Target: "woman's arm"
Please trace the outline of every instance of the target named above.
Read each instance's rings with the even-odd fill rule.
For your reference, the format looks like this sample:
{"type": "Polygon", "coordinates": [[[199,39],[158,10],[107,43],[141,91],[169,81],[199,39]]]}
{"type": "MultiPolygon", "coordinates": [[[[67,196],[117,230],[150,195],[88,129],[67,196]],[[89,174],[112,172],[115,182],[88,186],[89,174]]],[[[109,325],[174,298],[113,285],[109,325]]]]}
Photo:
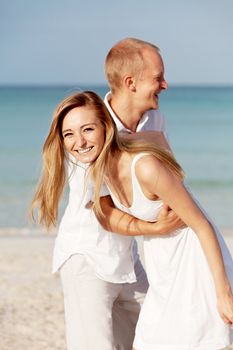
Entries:
{"type": "Polygon", "coordinates": [[[166,207],[162,209],[157,222],[152,223],[138,219],[120,210],[115,207],[110,196],[106,196],[100,198],[101,207],[105,217],[98,217],[98,220],[100,223],[106,230],[119,233],[119,234],[132,236],[145,235],[159,235],[168,234],[177,229],[185,226],[182,220],[171,210],[166,207]]]}
{"type": "Polygon", "coordinates": [[[195,202],[190,194],[186,189],[182,181],[162,164],[162,163],[153,156],[149,155],[140,159],[136,165],[136,174],[143,190],[152,195],[159,197],[173,209],[180,218],[184,221],[187,226],[191,227],[198,237],[207,260],[214,280],[218,302],[219,311],[223,319],[228,322],[233,322],[233,300],[230,285],[226,275],[225,269],[221,252],[215,232],[212,226],[195,202]]]}
{"type": "MultiPolygon", "coordinates": [[[[164,206],[159,215],[156,223],[150,223],[136,218],[120,210],[115,207],[110,196],[101,197],[100,204],[105,217],[98,217],[99,222],[106,230],[119,233],[119,234],[126,235],[134,236],[141,235],[164,235],[168,234],[177,229],[184,227],[185,225],[181,219],[167,206],[164,206]]],[[[157,131],[147,131],[145,132],[140,132],[129,134],[122,134],[123,137],[131,139],[142,139],[146,141],[150,142],[158,146],[171,151],[170,147],[165,137],[163,132],[157,131]]]]}

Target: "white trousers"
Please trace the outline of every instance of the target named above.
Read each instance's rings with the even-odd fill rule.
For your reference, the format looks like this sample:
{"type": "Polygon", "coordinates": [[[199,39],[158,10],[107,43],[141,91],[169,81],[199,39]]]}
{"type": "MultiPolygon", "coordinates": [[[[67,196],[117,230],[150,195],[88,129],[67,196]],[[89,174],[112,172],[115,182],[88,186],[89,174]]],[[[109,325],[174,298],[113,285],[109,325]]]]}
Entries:
{"type": "Polygon", "coordinates": [[[63,289],[64,297],[67,349],[70,350],[131,350],[135,332],[135,328],[140,310],[148,287],[147,277],[140,261],[135,264],[135,271],[137,278],[137,282],[131,284],[127,283],[118,284],[104,281],[97,277],[87,262],[85,256],[80,254],[74,254],[62,267],[60,272],[63,289]]]}

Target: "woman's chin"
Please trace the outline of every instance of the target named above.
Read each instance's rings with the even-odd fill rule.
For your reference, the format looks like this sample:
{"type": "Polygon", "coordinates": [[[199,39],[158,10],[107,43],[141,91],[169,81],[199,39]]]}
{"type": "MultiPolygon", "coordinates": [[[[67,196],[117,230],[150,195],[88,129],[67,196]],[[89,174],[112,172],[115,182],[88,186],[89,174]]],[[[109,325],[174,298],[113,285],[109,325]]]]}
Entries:
{"type": "Polygon", "coordinates": [[[89,164],[94,162],[97,158],[98,157],[88,156],[82,156],[84,157],[79,157],[79,159],[78,159],[81,163],[85,164],[89,164]]]}

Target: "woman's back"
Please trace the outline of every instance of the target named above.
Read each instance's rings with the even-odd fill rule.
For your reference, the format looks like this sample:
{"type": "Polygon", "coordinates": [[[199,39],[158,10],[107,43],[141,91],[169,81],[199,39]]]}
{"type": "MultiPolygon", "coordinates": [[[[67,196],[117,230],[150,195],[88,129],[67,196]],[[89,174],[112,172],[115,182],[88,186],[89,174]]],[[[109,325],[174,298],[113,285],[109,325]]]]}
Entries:
{"type": "MultiPolygon", "coordinates": [[[[175,349],[194,349],[215,350],[229,344],[229,327],[225,325],[219,315],[216,305],[216,294],[212,275],[198,238],[194,231],[187,227],[176,231],[167,236],[144,237],[144,250],[146,269],[150,286],[139,319],[134,346],[137,349],[175,349]]],[[[142,176],[136,176],[143,173],[143,160],[148,156],[144,153],[138,154],[124,154],[115,164],[113,183],[110,189],[111,195],[116,207],[141,219],[151,221],[155,220],[163,204],[162,200],[149,198],[145,195],[152,196],[149,189],[141,186],[142,176]]],[[[221,241],[222,253],[228,263],[226,269],[231,280],[233,283],[233,264],[225,243],[221,241]]],[[[148,168],[146,176],[152,176],[156,182],[158,175],[148,173],[148,168]]]]}
{"type": "Polygon", "coordinates": [[[142,188],[139,182],[137,175],[136,167],[140,164],[140,159],[148,155],[143,153],[135,154],[126,154],[126,151],[121,157],[114,165],[115,169],[112,173],[114,177],[109,178],[108,185],[114,203],[117,207],[123,211],[127,212],[134,216],[143,220],[150,221],[156,221],[156,218],[164,203],[160,200],[156,200],[148,198],[149,192],[146,188],[142,188]]]}

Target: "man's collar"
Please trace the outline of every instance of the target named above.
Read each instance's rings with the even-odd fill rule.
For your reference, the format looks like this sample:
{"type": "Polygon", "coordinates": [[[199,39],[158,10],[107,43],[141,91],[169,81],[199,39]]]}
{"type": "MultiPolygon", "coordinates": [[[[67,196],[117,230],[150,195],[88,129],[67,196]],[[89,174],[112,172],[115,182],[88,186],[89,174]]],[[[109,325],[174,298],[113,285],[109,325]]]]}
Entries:
{"type": "MultiPolygon", "coordinates": [[[[132,131],[124,126],[112,109],[110,104],[109,102],[111,99],[111,93],[110,91],[105,95],[104,102],[109,112],[115,123],[117,127],[118,131],[130,133],[132,133],[132,131]]],[[[137,126],[136,131],[137,132],[141,131],[142,128],[147,121],[149,117],[147,112],[145,112],[139,122],[137,126]]]]}

